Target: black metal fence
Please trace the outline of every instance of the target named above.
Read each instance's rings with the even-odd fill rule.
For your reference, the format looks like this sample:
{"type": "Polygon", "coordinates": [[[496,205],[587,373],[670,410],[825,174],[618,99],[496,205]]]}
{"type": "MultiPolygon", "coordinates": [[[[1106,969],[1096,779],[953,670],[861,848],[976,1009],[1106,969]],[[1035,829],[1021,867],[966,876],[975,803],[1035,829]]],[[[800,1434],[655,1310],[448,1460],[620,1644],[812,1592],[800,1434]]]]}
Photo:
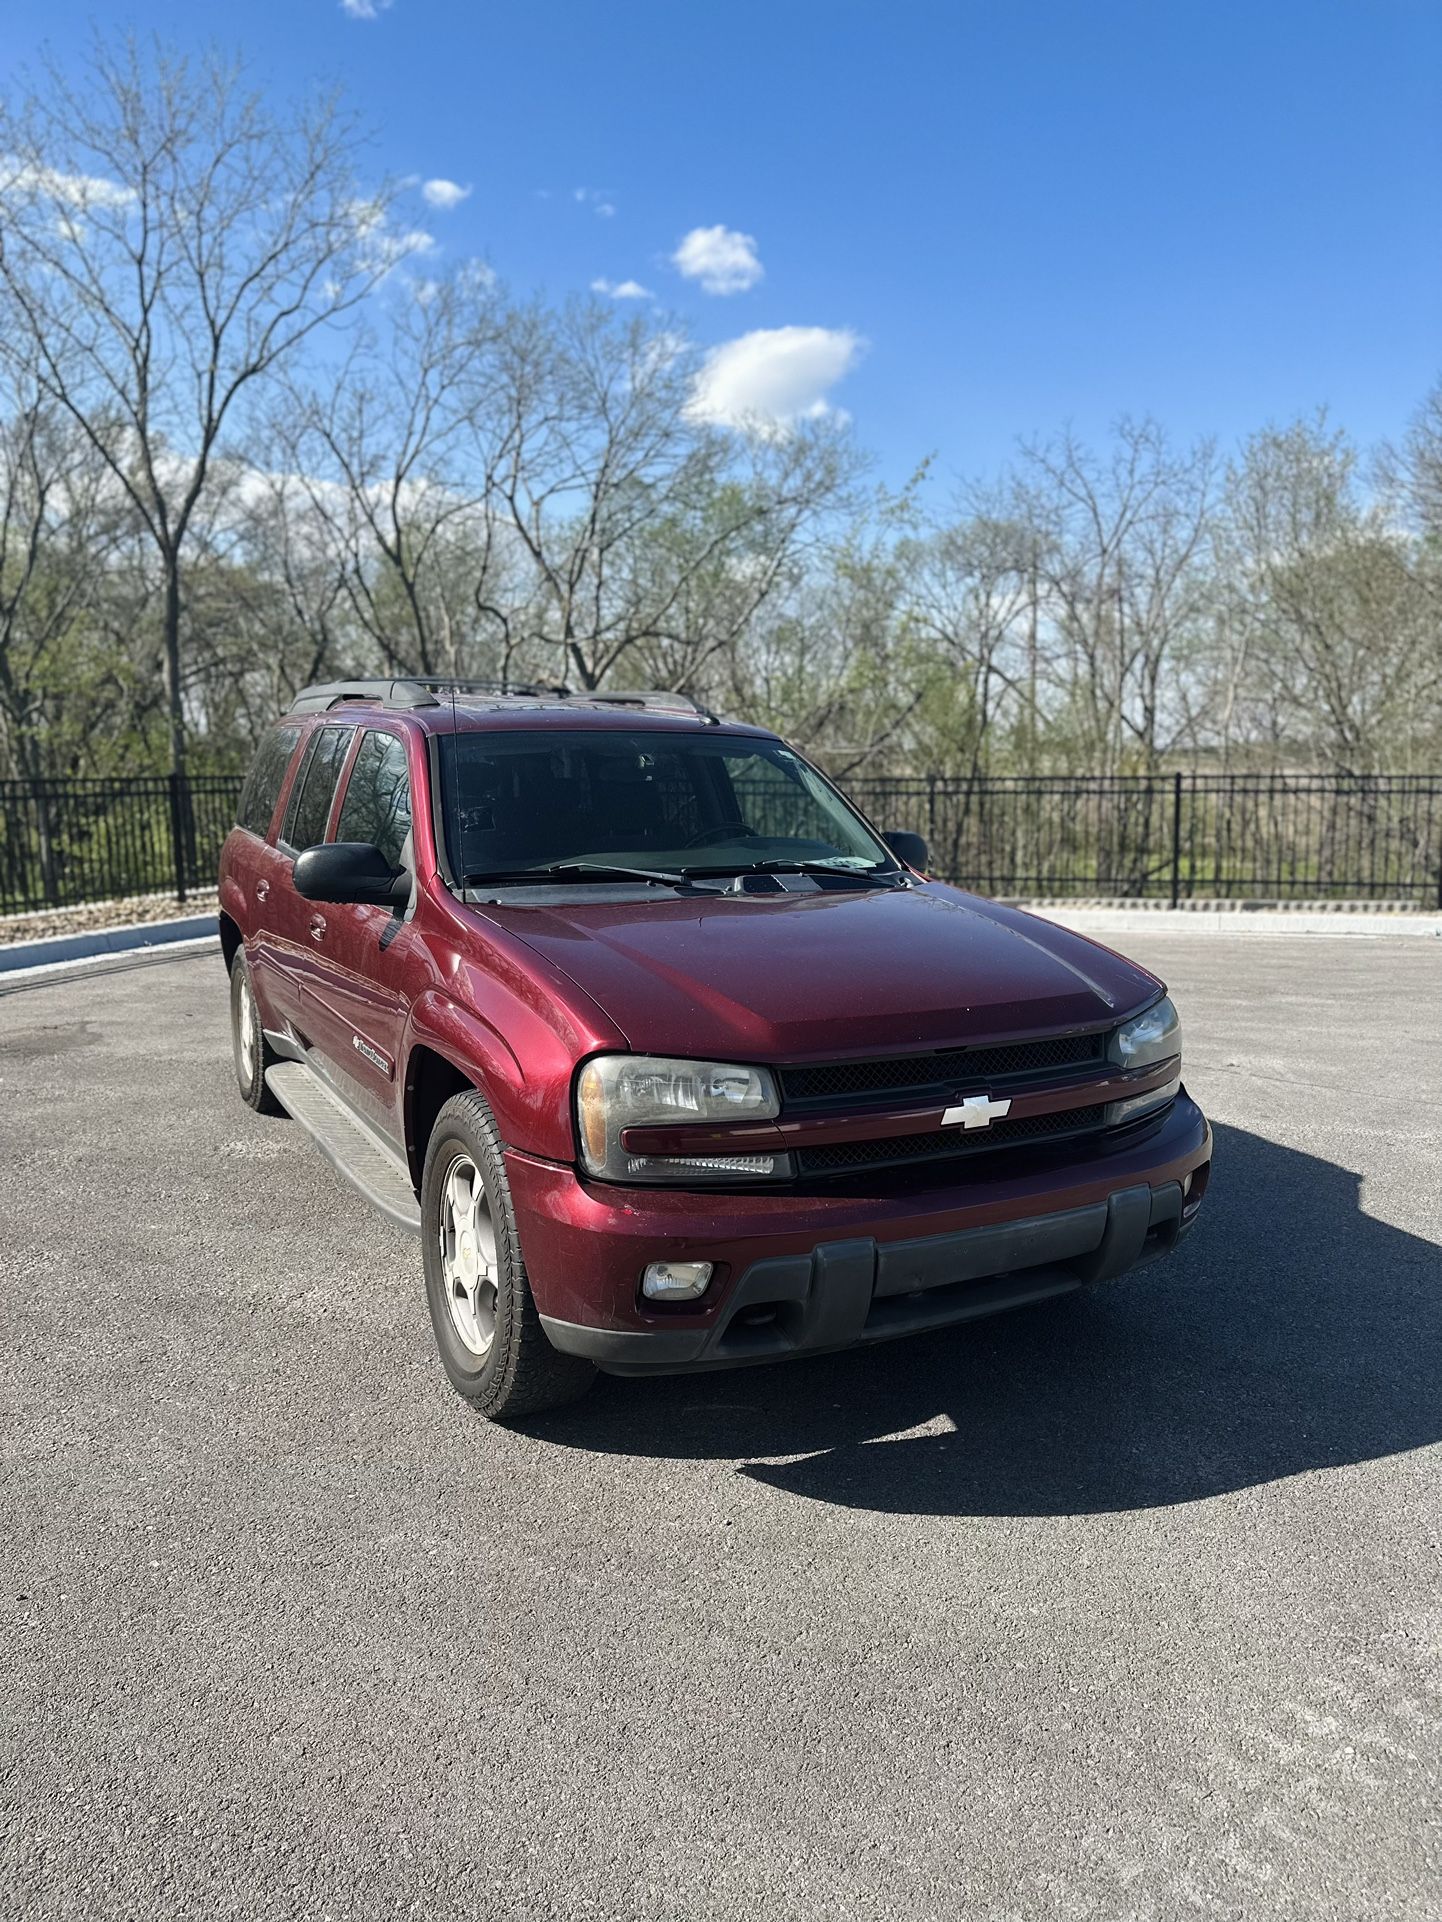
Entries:
{"type": "MultiPolygon", "coordinates": [[[[852,777],[846,789],[880,827],[920,831],[930,843],[932,872],[985,894],[1061,898],[1372,900],[1442,907],[1442,778],[1425,776],[1231,775],[1189,773],[1154,777],[852,777]]],[[[0,781],[0,912],[13,912],[163,891],[181,899],[215,882],[220,847],[236,814],[240,777],[138,777],[129,780],[0,781]]]]}
{"type": "Polygon", "coordinates": [[[933,872],[981,893],[1021,897],[1193,900],[1370,900],[1442,907],[1442,777],[1179,773],[1152,777],[852,778],[846,787],[858,804],[883,828],[911,828],[927,837],[933,872]]]}
{"type": "Polygon", "coordinates": [[[221,846],[236,816],[241,777],[80,779],[33,782],[0,781],[0,912],[10,913],[163,891],[183,902],[190,893],[215,885],[221,846]]]}

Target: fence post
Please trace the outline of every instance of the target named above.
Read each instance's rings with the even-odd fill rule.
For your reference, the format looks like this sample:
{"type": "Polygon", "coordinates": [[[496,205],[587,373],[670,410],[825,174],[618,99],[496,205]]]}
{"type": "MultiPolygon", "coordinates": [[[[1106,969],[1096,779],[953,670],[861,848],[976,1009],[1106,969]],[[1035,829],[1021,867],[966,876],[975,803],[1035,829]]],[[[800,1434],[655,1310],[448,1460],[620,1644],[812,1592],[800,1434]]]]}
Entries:
{"type": "Polygon", "coordinates": [[[184,903],[186,899],[186,879],[184,815],[182,801],[183,775],[172,772],[168,777],[169,806],[176,902],[184,903]]]}
{"type": "Polygon", "coordinates": [[[1173,796],[1171,908],[1175,909],[1179,906],[1180,890],[1181,816],[1183,779],[1181,770],[1174,773],[1173,796]]]}

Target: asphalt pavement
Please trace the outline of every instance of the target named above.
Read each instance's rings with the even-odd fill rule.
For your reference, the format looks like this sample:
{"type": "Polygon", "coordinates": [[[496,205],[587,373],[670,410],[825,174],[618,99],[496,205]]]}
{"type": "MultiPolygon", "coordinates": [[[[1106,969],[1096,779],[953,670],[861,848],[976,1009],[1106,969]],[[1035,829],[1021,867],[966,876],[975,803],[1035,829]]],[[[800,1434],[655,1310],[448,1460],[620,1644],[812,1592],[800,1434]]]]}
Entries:
{"type": "Polygon", "coordinates": [[[1438,1163],[1442,941],[1176,932],[1129,933],[1125,946],[1169,979],[1186,1021],[1188,1082],[1216,1123],[1215,1173],[1197,1232],[1173,1260],[1052,1307],[852,1356],[688,1380],[601,1383],[585,1403],[516,1432],[485,1426],[452,1395],[433,1353],[415,1244],[367,1212],[292,1123],[250,1115],[232,1087],[224,976],[214,953],[33,986],[0,999],[0,1230],[4,1635],[0,1656],[0,1913],[7,1917],[351,1917],[852,1919],[1131,1922],[1220,1917],[1432,1921],[1442,1912],[1438,1711],[1442,1687],[1442,1266],[1438,1163]]]}

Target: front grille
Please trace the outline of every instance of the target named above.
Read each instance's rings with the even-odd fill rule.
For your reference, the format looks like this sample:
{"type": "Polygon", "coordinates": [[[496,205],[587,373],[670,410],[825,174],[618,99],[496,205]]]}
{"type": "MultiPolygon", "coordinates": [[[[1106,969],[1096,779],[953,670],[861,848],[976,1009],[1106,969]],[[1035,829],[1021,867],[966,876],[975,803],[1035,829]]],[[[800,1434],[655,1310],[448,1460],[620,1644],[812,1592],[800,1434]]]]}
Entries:
{"type": "Polygon", "coordinates": [[[825,1100],[841,1096],[944,1090],[967,1081],[988,1081],[1098,1063],[1104,1059],[1106,1034],[1088,1034],[1013,1043],[999,1046],[951,1049],[897,1058],[866,1060],[786,1068],[780,1071],[783,1094],[788,1102],[825,1100]]]}
{"type": "Polygon", "coordinates": [[[799,1174],[804,1176],[955,1156],[1027,1142],[1101,1130],[1106,1104],[1096,1104],[1042,1114],[998,1120],[984,1130],[967,1130],[957,1127],[931,1132],[804,1148],[795,1155],[799,1174]]]}

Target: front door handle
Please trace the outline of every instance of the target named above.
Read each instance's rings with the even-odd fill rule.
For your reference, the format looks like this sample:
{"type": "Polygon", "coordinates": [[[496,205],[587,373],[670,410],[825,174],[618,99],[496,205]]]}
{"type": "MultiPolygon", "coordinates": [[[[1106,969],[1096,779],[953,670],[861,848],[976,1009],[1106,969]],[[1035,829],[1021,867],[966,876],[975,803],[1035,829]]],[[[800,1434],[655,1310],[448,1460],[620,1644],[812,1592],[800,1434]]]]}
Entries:
{"type": "Polygon", "coordinates": [[[324,939],[327,925],[323,916],[313,915],[309,924],[309,931],[313,941],[320,942],[324,939]]]}
{"type": "Polygon", "coordinates": [[[268,879],[259,879],[255,885],[255,895],[258,900],[265,901],[270,890],[270,883],[268,879]]]}

